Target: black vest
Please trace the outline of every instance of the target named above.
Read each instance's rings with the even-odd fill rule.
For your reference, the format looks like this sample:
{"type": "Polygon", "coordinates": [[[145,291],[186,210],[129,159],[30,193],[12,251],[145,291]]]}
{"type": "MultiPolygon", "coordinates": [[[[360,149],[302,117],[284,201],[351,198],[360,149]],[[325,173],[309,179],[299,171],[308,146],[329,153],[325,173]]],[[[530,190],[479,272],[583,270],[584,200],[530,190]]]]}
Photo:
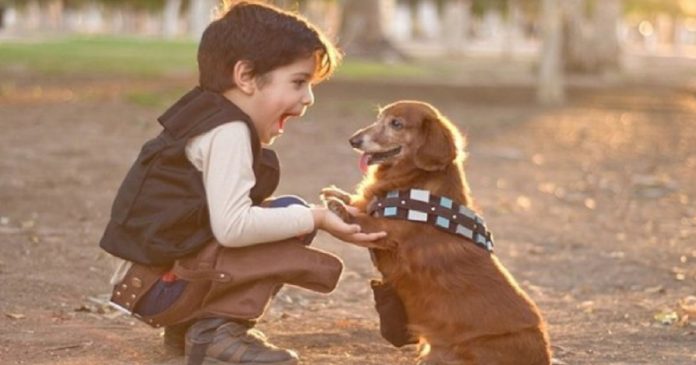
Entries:
{"type": "Polygon", "coordinates": [[[236,121],[244,122],[250,130],[256,183],[250,193],[253,204],[257,205],[272,194],[278,184],[280,171],[277,157],[273,151],[262,148],[255,128],[248,116],[222,95],[203,90],[197,87],[183,97],[158,118],[164,129],[158,136],[145,144],[119,189],[112,207],[111,217],[100,243],[102,248],[115,256],[146,265],[169,265],[176,259],[195,252],[214,238],[211,228],[206,197],[201,174],[189,161],[185,153],[185,145],[190,138],[213,129],[225,123],[236,121]]]}

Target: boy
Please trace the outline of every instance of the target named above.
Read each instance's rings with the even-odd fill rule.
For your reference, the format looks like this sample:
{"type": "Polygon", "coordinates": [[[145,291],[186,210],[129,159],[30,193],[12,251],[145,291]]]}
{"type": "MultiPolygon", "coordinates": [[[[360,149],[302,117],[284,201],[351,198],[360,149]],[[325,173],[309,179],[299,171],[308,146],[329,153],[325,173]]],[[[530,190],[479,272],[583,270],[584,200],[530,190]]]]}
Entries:
{"type": "Polygon", "coordinates": [[[145,144],[138,159],[122,184],[113,205],[111,218],[99,246],[125,260],[111,281],[115,285],[112,301],[153,326],[165,325],[165,343],[181,349],[185,332],[185,351],[189,364],[199,364],[206,360],[220,364],[295,364],[299,360],[294,352],[272,346],[261,332],[252,328],[282,284],[288,283],[327,293],[334,288],[342,268],[341,261],[332,255],[306,247],[316,229],[322,229],[340,239],[369,247],[371,241],[384,237],[384,233],[361,233],[359,226],[347,224],[324,207],[310,207],[297,198],[268,199],[278,184],[279,168],[274,152],[263,148],[283,133],[283,126],[290,118],[301,116],[313,102],[312,86],[328,77],[340,61],[336,50],[315,27],[296,15],[262,3],[240,2],[210,24],[203,34],[198,51],[199,86],[184,96],[158,119],[165,129],[158,137],[145,144]]]}

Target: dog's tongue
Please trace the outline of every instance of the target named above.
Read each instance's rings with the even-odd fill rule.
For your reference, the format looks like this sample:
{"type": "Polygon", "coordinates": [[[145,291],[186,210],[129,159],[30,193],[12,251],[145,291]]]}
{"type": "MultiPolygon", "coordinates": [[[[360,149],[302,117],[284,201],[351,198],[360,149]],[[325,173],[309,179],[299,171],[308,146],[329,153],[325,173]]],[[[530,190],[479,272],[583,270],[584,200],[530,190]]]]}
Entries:
{"type": "Polygon", "coordinates": [[[363,153],[364,154],[361,154],[359,162],[359,167],[362,173],[365,174],[367,173],[368,168],[369,164],[368,163],[368,159],[369,159],[367,154],[363,153]]]}

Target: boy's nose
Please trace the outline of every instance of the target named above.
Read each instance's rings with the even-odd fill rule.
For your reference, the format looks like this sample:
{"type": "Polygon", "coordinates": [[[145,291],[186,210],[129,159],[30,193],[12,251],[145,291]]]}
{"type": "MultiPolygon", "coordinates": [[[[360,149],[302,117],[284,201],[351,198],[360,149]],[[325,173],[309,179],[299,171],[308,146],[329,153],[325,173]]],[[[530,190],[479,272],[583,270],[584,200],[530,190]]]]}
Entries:
{"type": "Polygon", "coordinates": [[[310,86],[302,99],[302,104],[306,106],[310,106],[313,105],[314,101],[314,97],[312,88],[310,86]]]}

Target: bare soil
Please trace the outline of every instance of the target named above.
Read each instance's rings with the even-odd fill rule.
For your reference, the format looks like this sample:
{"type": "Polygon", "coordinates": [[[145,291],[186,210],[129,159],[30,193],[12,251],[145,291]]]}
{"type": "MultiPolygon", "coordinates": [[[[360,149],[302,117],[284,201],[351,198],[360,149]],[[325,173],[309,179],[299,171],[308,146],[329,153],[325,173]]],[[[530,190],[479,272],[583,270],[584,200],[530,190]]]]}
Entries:
{"type": "MultiPolygon", "coordinates": [[[[696,364],[696,117],[696,93],[693,89],[666,86],[630,85],[573,87],[568,104],[548,109],[535,105],[533,87],[474,87],[333,80],[316,88],[317,103],[303,120],[291,122],[276,145],[284,170],[279,193],[297,194],[317,203],[320,188],[332,184],[351,190],[361,177],[347,139],[352,131],[372,121],[376,105],[412,97],[433,103],[467,133],[470,155],[467,170],[474,196],[496,237],[496,253],[540,307],[548,322],[556,360],[562,364],[696,364]]],[[[163,350],[160,333],[105,306],[112,260],[97,247],[116,189],[143,142],[159,132],[155,120],[164,107],[139,105],[127,96],[134,91],[168,95],[193,83],[190,79],[145,80],[86,77],[39,78],[28,74],[5,74],[0,89],[0,335],[0,364],[180,364],[183,360],[163,350]]],[[[365,251],[320,234],[314,244],[341,256],[347,265],[338,289],[328,296],[293,288],[284,289],[259,326],[277,344],[299,350],[305,364],[413,364],[416,348],[395,349],[379,337],[368,281],[375,275],[365,251]]]]}

